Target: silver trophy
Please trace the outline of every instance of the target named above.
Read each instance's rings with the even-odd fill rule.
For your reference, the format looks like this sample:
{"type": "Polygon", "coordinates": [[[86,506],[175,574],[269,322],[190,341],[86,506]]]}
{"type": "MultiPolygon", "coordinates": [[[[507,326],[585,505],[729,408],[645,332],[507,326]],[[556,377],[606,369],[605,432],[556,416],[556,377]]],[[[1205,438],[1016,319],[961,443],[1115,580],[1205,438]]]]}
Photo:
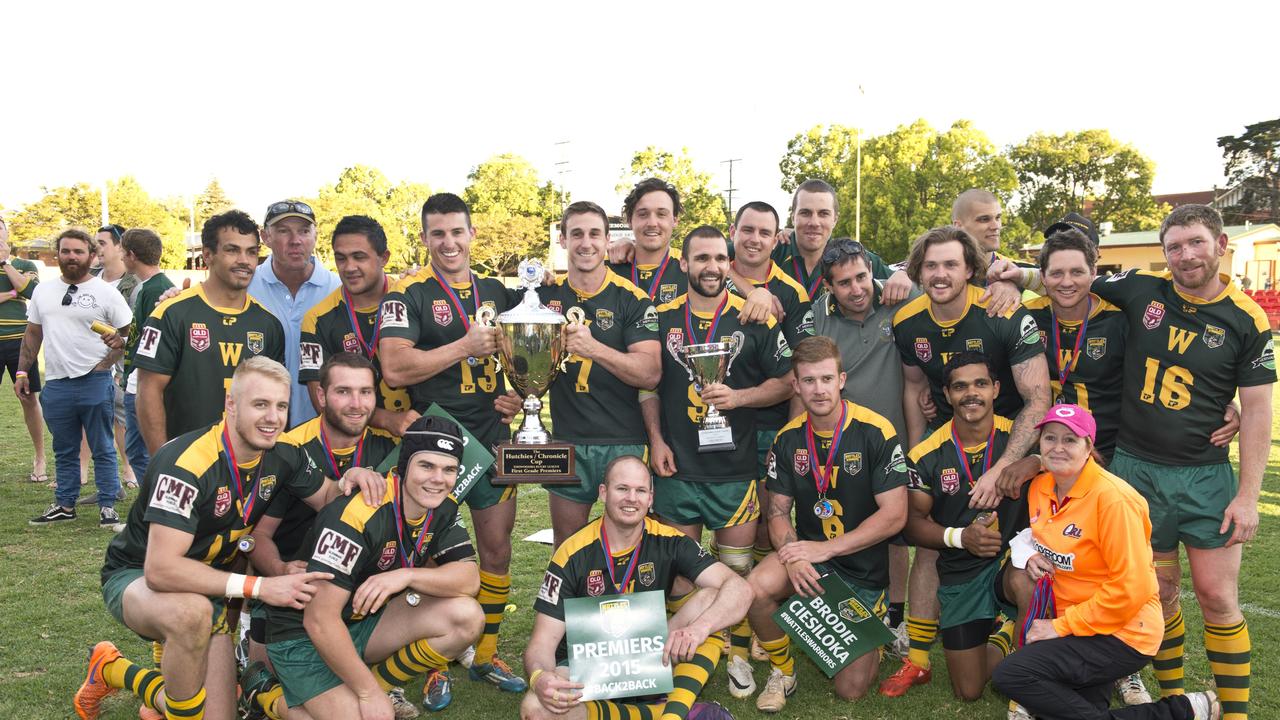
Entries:
{"type": "MultiPolygon", "coordinates": [[[[679,346],[673,349],[677,359],[688,372],[696,392],[700,393],[708,384],[721,383],[730,375],[730,366],[742,349],[743,339],[741,333],[736,333],[726,341],[721,341],[679,346]]],[[[714,406],[709,404],[706,413],[699,426],[699,453],[734,450],[736,446],[733,440],[731,428],[727,420],[714,406]]]]}

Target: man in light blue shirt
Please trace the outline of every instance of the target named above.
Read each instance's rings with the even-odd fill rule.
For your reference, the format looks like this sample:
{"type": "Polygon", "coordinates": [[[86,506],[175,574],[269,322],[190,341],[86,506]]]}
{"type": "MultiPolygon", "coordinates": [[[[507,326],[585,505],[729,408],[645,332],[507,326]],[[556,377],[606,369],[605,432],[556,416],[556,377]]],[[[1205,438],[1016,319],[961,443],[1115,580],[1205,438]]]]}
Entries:
{"type": "Polygon", "coordinates": [[[300,328],[306,311],[341,285],[338,276],[325,268],[314,254],[317,232],[314,211],[304,202],[286,200],[270,204],[264,222],[263,240],[271,251],[269,258],[259,266],[249,287],[249,294],[278,318],[284,327],[286,342],[286,367],[294,378],[291,391],[289,426],[295,427],[317,416],[305,385],[297,380],[300,363],[300,328]]]}

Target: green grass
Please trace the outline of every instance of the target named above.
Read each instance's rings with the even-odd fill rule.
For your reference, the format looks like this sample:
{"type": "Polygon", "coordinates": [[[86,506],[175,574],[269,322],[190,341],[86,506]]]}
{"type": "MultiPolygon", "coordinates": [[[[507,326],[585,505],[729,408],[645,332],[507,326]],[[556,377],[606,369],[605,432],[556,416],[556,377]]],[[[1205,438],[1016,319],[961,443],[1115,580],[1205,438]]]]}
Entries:
{"type": "MultiPolygon", "coordinates": [[[[71,718],[71,696],[83,678],[87,648],[100,639],[112,639],[131,657],[149,661],[150,648],[109,616],[99,594],[99,570],[109,534],[96,527],[96,512],[83,513],[79,521],[50,528],[31,528],[26,522],[51,502],[52,490],[23,482],[30,468],[30,446],[19,407],[7,383],[0,387],[0,556],[0,718],[71,718]]],[[[1276,435],[1260,506],[1262,522],[1258,536],[1245,551],[1240,592],[1253,637],[1253,715],[1257,718],[1280,717],[1280,704],[1269,691],[1280,682],[1272,679],[1270,650],[1280,645],[1280,604],[1272,584],[1280,574],[1276,559],[1280,552],[1280,449],[1280,431],[1276,435]]],[[[875,694],[853,705],[836,699],[826,680],[807,659],[799,659],[800,688],[779,718],[1004,718],[1004,702],[991,691],[977,704],[953,700],[940,648],[935,647],[933,683],[913,690],[906,697],[890,701],[875,694]]],[[[517,606],[504,623],[499,653],[517,667],[532,624],[532,602],[550,553],[549,548],[518,540],[549,525],[546,493],[539,487],[521,489],[515,539],[512,602],[517,606]]],[[[455,702],[443,715],[452,718],[517,717],[517,698],[465,680],[465,672],[455,672],[455,702]]],[[[1184,604],[1187,620],[1187,688],[1205,688],[1211,681],[1201,642],[1201,617],[1192,600],[1184,604]]],[[[723,668],[719,669],[702,697],[722,702],[741,718],[760,717],[751,700],[737,701],[728,697],[723,668]]],[[[106,701],[103,717],[118,720],[136,718],[137,700],[120,693],[106,701]]],[[[757,682],[762,684],[768,668],[756,665],[757,682]]],[[[1144,673],[1150,689],[1156,686],[1149,669],[1144,673]]],[[[895,669],[887,662],[882,665],[881,677],[895,669]]],[[[412,688],[411,695],[418,698],[421,688],[412,688]]]]}

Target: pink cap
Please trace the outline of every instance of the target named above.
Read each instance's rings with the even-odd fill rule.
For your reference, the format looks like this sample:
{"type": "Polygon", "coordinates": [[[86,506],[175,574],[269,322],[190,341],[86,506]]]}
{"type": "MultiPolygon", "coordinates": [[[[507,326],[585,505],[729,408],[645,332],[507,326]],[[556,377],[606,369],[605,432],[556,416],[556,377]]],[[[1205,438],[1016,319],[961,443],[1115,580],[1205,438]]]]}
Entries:
{"type": "Polygon", "coordinates": [[[1092,442],[1096,442],[1096,423],[1090,412],[1075,404],[1059,404],[1051,407],[1044,417],[1034,428],[1040,428],[1049,423],[1060,423],[1071,429],[1076,435],[1089,438],[1092,442]]]}

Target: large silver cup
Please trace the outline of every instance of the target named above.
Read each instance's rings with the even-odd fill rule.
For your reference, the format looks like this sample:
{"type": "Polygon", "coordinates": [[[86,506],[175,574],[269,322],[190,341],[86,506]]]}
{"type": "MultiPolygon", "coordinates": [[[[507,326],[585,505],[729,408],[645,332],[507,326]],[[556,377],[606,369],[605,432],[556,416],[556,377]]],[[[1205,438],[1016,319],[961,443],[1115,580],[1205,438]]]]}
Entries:
{"type": "MultiPolygon", "coordinates": [[[[726,341],[679,346],[676,350],[677,357],[688,372],[695,390],[700,393],[709,384],[722,382],[730,373],[731,363],[741,349],[739,337],[731,337],[726,341]]],[[[699,426],[699,444],[698,451],[702,453],[732,450],[736,447],[728,421],[714,406],[709,404],[706,413],[699,426]]]]}

